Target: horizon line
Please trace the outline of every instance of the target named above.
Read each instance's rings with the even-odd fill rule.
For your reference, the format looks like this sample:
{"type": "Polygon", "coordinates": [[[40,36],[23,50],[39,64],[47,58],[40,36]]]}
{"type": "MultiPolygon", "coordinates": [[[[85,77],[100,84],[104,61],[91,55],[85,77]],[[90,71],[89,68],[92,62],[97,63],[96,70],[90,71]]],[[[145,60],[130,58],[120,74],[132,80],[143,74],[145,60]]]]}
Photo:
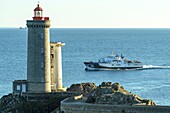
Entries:
{"type": "MultiPolygon", "coordinates": [[[[90,29],[170,29],[170,27],[49,27],[52,28],[57,28],[61,29],[59,28],[64,29],[70,29],[68,28],[73,29],[87,29],[85,28],[90,29]]],[[[1,28],[18,28],[19,29],[20,28],[27,29],[27,27],[0,27],[1,28]]]]}

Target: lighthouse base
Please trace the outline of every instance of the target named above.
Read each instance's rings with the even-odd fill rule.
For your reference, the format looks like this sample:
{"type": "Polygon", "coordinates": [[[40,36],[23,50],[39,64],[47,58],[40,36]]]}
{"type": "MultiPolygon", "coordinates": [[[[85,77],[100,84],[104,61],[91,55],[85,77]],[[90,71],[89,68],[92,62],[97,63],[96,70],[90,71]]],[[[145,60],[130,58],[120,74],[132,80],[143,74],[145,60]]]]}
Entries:
{"type": "Polygon", "coordinates": [[[61,88],[59,88],[58,87],[57,92],[65,92],[67,88],[65,87],[61,88]]]}

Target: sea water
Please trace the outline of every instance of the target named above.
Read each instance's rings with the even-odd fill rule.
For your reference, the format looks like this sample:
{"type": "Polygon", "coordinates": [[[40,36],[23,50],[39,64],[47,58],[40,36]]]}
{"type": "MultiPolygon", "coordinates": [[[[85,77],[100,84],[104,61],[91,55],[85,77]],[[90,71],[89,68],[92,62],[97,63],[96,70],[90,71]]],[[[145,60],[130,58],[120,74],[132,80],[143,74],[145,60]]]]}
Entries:
{"type": "MultiPolygon", "coordinates": [[[[66,44],[62,47],[63,73],[63,85],[68,87],[72,84],[86,82],[94,82],[97,86],[103,82],[118,82],[128,91],[141,96],[142,98],[151,99],[159,105],[170,105],[170,69],[166,68],[151,68],[157,66],[170,66],[170,29],[62,29],[50,28],[50,34],[51,42],[56,42],[60,41],[66,44]],[[85,71],[85,65],[82,63],[85,61],[96,61],[100,58],[112,54],[113,51],[116,54],[123,55],[130,60],[138,60],[144,63],[146,69],[138,70],[120,70],[98,71],[85,71]]],[[[15,80],[26,79],[27,73],[27,29],[7,28],[1,28],[0,31],[0,97],[7,94],[12,92],[12,81],[15,80]]]]}

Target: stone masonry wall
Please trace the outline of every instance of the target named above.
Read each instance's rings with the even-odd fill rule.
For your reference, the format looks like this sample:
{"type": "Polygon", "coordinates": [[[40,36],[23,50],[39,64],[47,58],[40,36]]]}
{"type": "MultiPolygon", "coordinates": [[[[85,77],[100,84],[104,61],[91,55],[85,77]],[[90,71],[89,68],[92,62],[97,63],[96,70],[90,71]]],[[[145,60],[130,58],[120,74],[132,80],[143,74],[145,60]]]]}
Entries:
{"type": "Polygon", "coordinates": [[[61,111],[64,113],[170,113],[170,106],[135,106],[119,105],[114,105],[98,104],[92,104],[86,103],[82,101],[78,100],[74,98],[68,98],[64,100],[61,103],[61,111]]]}

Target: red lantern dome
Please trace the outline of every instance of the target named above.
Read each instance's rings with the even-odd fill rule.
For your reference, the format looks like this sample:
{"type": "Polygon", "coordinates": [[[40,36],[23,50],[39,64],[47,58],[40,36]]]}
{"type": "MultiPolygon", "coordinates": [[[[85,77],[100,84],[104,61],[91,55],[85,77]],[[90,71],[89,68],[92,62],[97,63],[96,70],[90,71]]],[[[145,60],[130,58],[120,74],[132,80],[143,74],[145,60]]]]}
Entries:
{"type": "Polygon", "coordinates": [[[43,11],[43,10],[40,6],[39,8],[39,3],[36,8],[35,7],[34,11],[43,11]]]}

